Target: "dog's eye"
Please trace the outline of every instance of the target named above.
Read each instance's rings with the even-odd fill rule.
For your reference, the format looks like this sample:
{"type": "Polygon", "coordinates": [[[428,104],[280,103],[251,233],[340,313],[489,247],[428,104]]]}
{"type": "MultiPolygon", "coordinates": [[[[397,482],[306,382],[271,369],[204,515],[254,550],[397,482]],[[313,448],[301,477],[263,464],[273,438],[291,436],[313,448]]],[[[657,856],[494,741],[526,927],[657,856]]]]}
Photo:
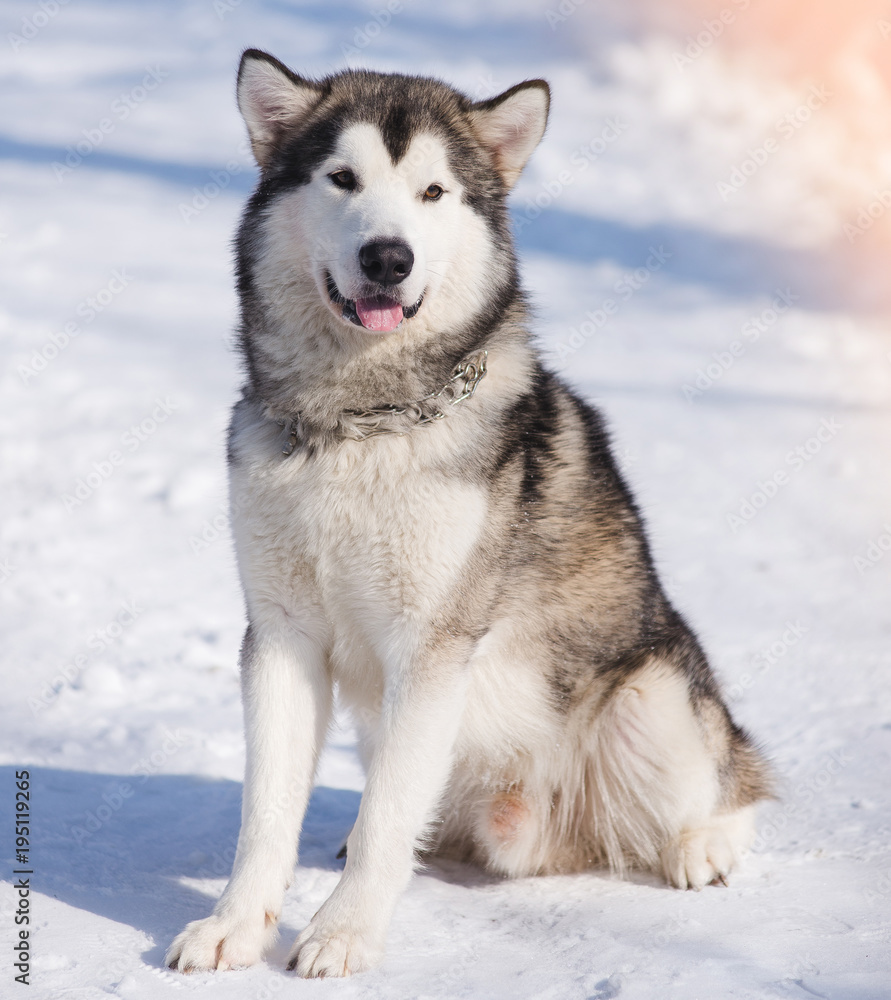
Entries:
{"type": "Polygon", "coordinates": [[[329,178],[335,186],[347,190],[353,190],[358,186],[356,177],[352,171],[345,169],[329,174],[329,178]]]}
{"type": "Polygon", "coordinates": [[[440,199],[444,192],[444,190],[439,184],[431,184],[425,191],[423,197],[424,201],[436,201],[440,199]]]}

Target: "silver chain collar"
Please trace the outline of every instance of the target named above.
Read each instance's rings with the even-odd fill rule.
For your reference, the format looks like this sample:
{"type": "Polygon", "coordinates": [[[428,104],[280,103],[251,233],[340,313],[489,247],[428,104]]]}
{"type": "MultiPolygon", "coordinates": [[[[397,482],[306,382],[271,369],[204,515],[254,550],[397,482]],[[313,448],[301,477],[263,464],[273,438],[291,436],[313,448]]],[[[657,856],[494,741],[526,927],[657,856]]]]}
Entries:
{"type": "MultiPolygon", "coordinates": [[[[346,410],[340,415],[336,432],[338,437],[360,441],[384,433],[405,434],[414,427],[444,418],[449,412],[448,408],[470,398],[487,372],[487,351],[483,350],[467,357],[458,364],[446,384],[438,390],[420,399],[400,407],[394,406],[376,408],[360,411],[346,410]]],[[[288,426],[289,437],[281,453],[286,457],[292,454],[300,440],[301,415],[297,414],[287,425],[283,420],[282,426],[288,426]]]]}

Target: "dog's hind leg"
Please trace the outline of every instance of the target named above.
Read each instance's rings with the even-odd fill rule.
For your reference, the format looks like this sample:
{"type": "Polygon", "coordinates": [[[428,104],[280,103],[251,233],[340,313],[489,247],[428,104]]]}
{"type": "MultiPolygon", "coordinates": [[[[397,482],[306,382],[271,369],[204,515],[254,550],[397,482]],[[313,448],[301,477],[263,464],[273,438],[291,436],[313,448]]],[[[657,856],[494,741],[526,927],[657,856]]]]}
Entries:
{"type": "Polygon", "coordinates": [[[628,863],[661,871],[674,886],[698,889],[712,881],[722,882],[749,845],[754,833],[754,802],[770,794],[768,768],[745,735],[731,721],[715,692],[692,691],[688,677],[668,662],[653,660],[622,681],[609,697],[597,722],[595,752],[591,755],[587,787],[587,807],[594,840],[612,867],[620,870],[628,863]]]}
{"type": "Polygon", "coordinates": [[[181,972],[248,966],[258,961],[275,934],[285,889],[296,862],[297,840],[312,784],[317,757],[323,743],[331,706],[331,685],[323,652],[317,642],[279,621],[265,627],[249,626],[242,649],[242,680],[247,748],[241,827],[232,876],[211,917],[190,923],[171,945],[164,961],[181,972]]]}

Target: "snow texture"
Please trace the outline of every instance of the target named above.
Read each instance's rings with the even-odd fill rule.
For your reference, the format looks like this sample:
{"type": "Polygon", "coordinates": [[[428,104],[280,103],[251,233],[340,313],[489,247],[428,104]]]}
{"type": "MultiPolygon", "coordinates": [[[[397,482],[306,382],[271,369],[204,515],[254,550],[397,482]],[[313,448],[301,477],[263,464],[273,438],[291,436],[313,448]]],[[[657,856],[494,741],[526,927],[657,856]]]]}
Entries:
{"type": "MultiPolygon", "coordinates": [[[[32,998],[299,997],[379,998],[822,998],[868,1000],[891,996],[891,690],[891,470],[891,340],[887,327],[888,219],[879,196],[891,175],[887,145],[866,155],[854,141],[855,118],[827,98],[787,137],[774,124],[806,103],[821,81],[777,81],[709,51],[679,68],[684,42],[613,21],[592,0],[354,3],[7,1],[0,16],[5,97],[0,115],[0,332],[4,365],[0,374],[0,602],[5,640],[0,711],[0,856],[3,860],[1,997],[24,995],[12,968],[14,771],[32,772],[32,998]],[[286,900],[281,939],[264,964],[242,971],[181,977],[162,968],[164,948],[187,921],[207,914],[225,884],[237,838],[243,751],[236,657],[244,622],[226,515],[223,430],[240,378],[231,343],[235,314],[230,239],[255,176],[233,100],[236,61],[244,46],[264,47],[307,75],[353,65],[440,75],[481,99],[531,75],[553,81],[552,126],[513,196],[517,236],[543,347],[555,368],[606,411],[623,467],[641,502],[668,591],[702,636],[738,720],[757,734],[780,774],[780,799],[760,809],[756,848],[728,887],[682,894],[645,875],[616,881],[601,873],[508,882],[465,867],[437,865],[417,875],[397,909],[382,967],[348,981],[302,982],[283,971],[288,946],[339,878],[337,851],[355,816],[363,780],[346,721],[331,735],[303,834],[301,865],[286,900]],[[772,136],[777,147],[729,194],[718,187],[772,136]],[[846,230],[865,209],[873,224],[846,230]]],[[[875,87],[869,114],[891,121],[875,87]]]]}

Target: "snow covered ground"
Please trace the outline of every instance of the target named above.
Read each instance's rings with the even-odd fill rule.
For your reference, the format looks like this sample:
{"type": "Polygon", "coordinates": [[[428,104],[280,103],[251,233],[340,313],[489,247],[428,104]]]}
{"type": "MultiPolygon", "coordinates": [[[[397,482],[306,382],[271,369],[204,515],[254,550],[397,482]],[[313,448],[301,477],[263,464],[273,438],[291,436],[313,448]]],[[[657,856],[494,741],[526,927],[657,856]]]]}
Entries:
{"type": "MultiPolygon", "coordinates": [[[[14,771],[26,768],[32,777],[32,998],[313,996],[412,998],[825,998],[867,1000],[891,996],[891,470],[891,337],[887,321],[891,182],[888,81],[867,64],[830,66],[825,77],[775,77],[709,42],[686,56],[688,40],[610,19],[594,0],[352,3],[7,1],[0,16],[4,100],[0,116],[0,481],[0,601],[5,639],[0,710],[0,918],[6,957],[0,965],[0,997],[15,996],[14,771]],[[227,531],[222,431],[240,379],[230,342],[235,312],[229,240],[253,176],[232,94],[238,53],[248,45],[266,48],[308,75],[349,64],[439,74],[482,99],[528,76],[547,76],[555,87],[551,129],[513,197],[524,272],[538,309],[542,345],[558,369],[607,412],[626,473],[638,492],[669,592],[700,630],[738,719],[759,737],[776,763],[783,797],[761,810],[756,849],[728,888],[681,894],[644,875],[618,882],[601,874],[507,882],[455,865],[418,874],[397,910],[383,966],[348,982],[300,982],[282,971],[288,945],[338,879],[337,849],[356,812],[362,779],[346,723],[331,736],[306,824],[300,869],[286,900],[282,940],[265,964],[244,972],[180,977],[162,969],[164,948],[186,921],[206,914],[225,883],[237,834],[243,753],[236,662],[244,618],[227,531]]],[[[859,26],[888,57],[891,14],[859,26]]]]}

